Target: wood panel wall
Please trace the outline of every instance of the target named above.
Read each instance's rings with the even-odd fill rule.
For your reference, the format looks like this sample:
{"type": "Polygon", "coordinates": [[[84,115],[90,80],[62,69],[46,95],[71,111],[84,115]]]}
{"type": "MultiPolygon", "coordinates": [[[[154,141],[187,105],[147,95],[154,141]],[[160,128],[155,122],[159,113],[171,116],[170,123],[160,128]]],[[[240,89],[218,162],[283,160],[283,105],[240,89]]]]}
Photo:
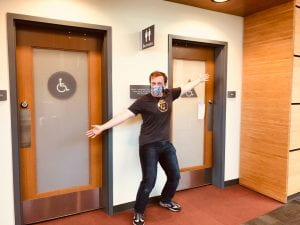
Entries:
{"type": "Polygon", "coordinates": [[[290,148],[289,159],[289,164],[288,187],[288,195],[296,194],[296,193],[300,192],[300,163],[299,165],[300,157],[300,107],[299,102],[300,104],[300,0],[295,0],[296,6],[294,9],[294,56],[293,77],[292,100],[293,105],[291,107],[291,113],[290,136],[290,143],[289,150],[290,148]]]}
{"type": "Polygon", "coordinates": [[[294,1],[286,3],[249,16],[245,17],[244,24],[244,61],[242,91],[241,144],[240,169],[240,184],[285,203],[287,199],[287,190],[289,131],[293,59],[293,15],[294,1]]]}

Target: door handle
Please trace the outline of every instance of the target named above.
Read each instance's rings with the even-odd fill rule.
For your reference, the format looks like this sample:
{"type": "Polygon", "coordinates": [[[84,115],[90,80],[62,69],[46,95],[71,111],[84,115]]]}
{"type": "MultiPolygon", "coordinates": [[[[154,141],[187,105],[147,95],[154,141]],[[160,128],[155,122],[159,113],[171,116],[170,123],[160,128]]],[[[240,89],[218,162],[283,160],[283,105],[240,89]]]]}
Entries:
{"type": "Polygon", "coordinates": [[[213,102],[214,101],[210,100],[209,99],[208,104],[209,102],[207,112],[208,116],[207,121],[207,127],[208,131],[212,131],[213,129],[213,102]]]}
{"type": "Polygon", "coordinates": [[[22,101],[20,105],[22,107],[20,108],[24,108],[23,109],[28,107],[28,103],[26,101],[22,101]]]}
{"type": "Polygon", "coordinates": [[[19,110],[20,128],[20,147],[22,148],[26,148],[31,147],[31,116],[30,109],[27,109],[28,105],[26,101],[25,103],[24,100],[21,104],[21,109],[19,110]]]}

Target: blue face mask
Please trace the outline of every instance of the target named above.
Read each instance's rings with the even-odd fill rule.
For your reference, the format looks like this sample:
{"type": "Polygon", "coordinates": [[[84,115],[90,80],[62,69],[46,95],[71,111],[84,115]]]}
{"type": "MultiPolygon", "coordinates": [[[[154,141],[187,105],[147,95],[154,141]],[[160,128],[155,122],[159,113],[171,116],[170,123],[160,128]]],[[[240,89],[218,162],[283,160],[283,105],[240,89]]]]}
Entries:
{"type": "Polygon", "coordinates": [[[163,93],[163,86],[157,86],[155,87],[151,87],[151,94],[155,97],[161,97],[163,93]]]}

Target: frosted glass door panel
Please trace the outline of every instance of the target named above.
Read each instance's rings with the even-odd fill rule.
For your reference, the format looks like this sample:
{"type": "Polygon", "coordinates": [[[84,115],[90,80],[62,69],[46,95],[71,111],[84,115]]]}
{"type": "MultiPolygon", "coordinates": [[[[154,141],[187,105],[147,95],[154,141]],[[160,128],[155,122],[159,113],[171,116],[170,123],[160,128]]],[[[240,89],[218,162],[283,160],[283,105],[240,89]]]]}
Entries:
{"type": "Polygon", "coordinates": [[[37,172],[37,192],[45,192],[77,186],[89,185],[89,144],[84,132],[88,129],[88,75],[87,52],[82,52],[40,49],[34,49],[33,54],[33,65],[35,105],[35,124],[36,146],[37,172]]]}
{"type": "MultiPolygon", "coordinates": [[[[204,163],[204,119],[198,119],[198,103],[200,102],[205,103],[205,83],[202,83],[195,88],[194,88],[193,92],[188,93],[188,97],[181,97],[173,103],[173,142],[177,150],[177,154],[179,162],[180,168],[184,168],[203,165],[204,163]],[[197,97],[194,96],[196,92],[197,97]]],[[[205,62],[203,61],[174,59],[173,64],[173,87],[178,87],[190,81],[192,81],[198,78],[200,74],[205,73],[205,62]]]]}

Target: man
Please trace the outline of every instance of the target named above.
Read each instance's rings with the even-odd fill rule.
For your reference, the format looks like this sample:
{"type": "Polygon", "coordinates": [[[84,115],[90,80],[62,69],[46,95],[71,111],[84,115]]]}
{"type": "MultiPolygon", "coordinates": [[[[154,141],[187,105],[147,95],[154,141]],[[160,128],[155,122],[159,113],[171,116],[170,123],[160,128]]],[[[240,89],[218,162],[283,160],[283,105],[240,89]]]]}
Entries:
{"type": "Polygon", "coordinates": [[[94,138],[105,130],[115,126],[140,113],[143,120],[139,140],[139,153],[142,172],[142,179],[137,194],[134,209],[133,225],[144,225],[144,212],[149,199],[149,196],[155,184],[157,173],[157,163],[159,162],[166,174],[167,180],[165,185],[162,191],[160,205],[174,212],[180,211],[182,206],[172,201],[174,195],[179,182],[180,176],[179,168],[175,149],[170,140],[170,120],[172,109],[172,102],[180,96],[191,90],[200,83],[208,80],[208,75],[201,75],[199,78],[180,87],[171,89],[166,89],[167,77],[163,72],[156,71],[151,73],[149,78],[151,89],[150,93],[141,97],[132,104],[128,109],[114,117],[103,125],[92,125],[93,128],[86,133],[88,137],[94,138]]]}

